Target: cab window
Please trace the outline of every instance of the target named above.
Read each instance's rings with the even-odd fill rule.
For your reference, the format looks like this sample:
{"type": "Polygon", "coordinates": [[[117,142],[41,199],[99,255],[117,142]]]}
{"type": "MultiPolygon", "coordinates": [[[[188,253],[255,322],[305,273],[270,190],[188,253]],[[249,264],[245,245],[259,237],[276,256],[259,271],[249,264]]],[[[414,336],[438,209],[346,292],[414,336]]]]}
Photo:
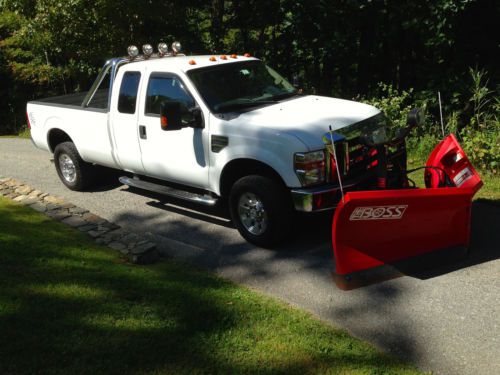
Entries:
{"type": "Polygon", "coordinates": [[[121,84],[119,95],[118,104],[118,110],[120,113],[133,114],[135,113],[137,98],[137,93],[141,75],[140,72],[126,72],[123,77],[121,84]]]}
{"type": "Polygon", "coordinates": [[[145,115],[159,115],[160,111],[161,103],[165,101],[178,101],[185,105],[185,109],[189,109],[195,106],[194,100],[188,92],[180,79],[174,76],[157,75],[153,74],[149,79],[146,97],[145,110],[145,115]]]}

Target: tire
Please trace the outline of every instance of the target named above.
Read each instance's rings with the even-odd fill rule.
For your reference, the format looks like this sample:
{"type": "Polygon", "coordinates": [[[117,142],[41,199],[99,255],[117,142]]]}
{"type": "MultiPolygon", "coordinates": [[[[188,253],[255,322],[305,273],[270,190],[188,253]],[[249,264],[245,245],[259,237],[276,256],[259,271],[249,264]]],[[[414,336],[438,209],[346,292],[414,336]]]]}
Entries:
{"type": "Polygon", "coordinates": [[[291,224],[292,210],[290,197],[288,191],[280,184],[270,178],[257,175],[251,175],[239,179],[233,186],[230,192],[229,201],[229,208],[232,220],[241,235],[249,242],[262,247],[271,247],[283,241],[291,231],[291,224]]]}
{"type": "Polygon", "coordinates": [[[94,182],[94,174],[92,165],[82,160],[75,146],[72,142],[64,142],[57,145],[54,151],[54,161],[57,173],[63,184],[71,190],[78,191],[84,190],[94,182]]]}

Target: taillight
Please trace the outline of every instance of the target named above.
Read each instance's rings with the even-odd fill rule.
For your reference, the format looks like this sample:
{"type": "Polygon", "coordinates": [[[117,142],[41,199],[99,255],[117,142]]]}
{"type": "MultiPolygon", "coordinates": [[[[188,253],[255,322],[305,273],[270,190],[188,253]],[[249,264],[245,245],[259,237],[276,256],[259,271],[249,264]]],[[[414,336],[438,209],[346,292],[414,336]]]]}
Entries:
{"type": "Polygon", "coordinates": [[[28,129],[31,129],[31,126],[28,112],[26,112],[27,124],[28,129]]]}

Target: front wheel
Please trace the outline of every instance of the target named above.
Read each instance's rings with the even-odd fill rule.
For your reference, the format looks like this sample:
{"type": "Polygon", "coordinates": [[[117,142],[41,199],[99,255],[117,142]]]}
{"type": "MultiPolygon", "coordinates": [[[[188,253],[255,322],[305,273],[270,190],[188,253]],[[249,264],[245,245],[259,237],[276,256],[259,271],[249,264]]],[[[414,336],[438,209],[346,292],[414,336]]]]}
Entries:
{"type": "Polygon", "coordinates": [[[242,236],[248,241],[256,245],[264,247],[270,247],[277,244],[285,239],[290,232],[292,211],[289,195],[285,188],[271,178],[255,175],[251,175],[239,179],[232,187],[229,198],[229,207],[232,219],[234,224],[242,236]]]}
{"type": "Polygon", "coordinates": [[[54,163],[59,177],[65,186],[72,190],[78,191],[82,191],[93,183],[94,179],[94,174],[92,170],[92,166],[84,161],[80,156],[75,146],[72,142],[63,142],[56,146],[54,153],[54,163]]]}

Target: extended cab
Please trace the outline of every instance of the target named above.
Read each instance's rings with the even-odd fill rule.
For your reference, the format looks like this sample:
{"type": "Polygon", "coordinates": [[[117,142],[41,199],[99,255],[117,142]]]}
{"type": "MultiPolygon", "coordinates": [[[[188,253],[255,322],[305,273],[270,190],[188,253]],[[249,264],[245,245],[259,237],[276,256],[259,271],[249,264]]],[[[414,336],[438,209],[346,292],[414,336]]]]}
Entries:
{"type": "Polygon", "coordinates": [[[100,165],[130,172],[119,180],[124,184],[213,206],[220,198],[226,199],[233,222],[243,236],[251,242],[265,246],[274,244],[285,236],[290,226],[293,210],[311,212],[335,207],[339,198],[339,175],[346,191],[374,182],[373,151],[359,143],[360,134],[374,136],[384,132],[385,118],[379,110],[366,104],[333,98],[301,94],[288,81],[258,59],[247,55],[187,56],[173,53],[115,58],[107,61],[89,92],[28,102],[27,111],[32,139],[37,147],[53,153],[57,172],[62,182],[71,190],[83,190],[95,181],[94,166],[100,165]],[[337,164],[332,157],[332,138],[335,143],[337,164]]]}

